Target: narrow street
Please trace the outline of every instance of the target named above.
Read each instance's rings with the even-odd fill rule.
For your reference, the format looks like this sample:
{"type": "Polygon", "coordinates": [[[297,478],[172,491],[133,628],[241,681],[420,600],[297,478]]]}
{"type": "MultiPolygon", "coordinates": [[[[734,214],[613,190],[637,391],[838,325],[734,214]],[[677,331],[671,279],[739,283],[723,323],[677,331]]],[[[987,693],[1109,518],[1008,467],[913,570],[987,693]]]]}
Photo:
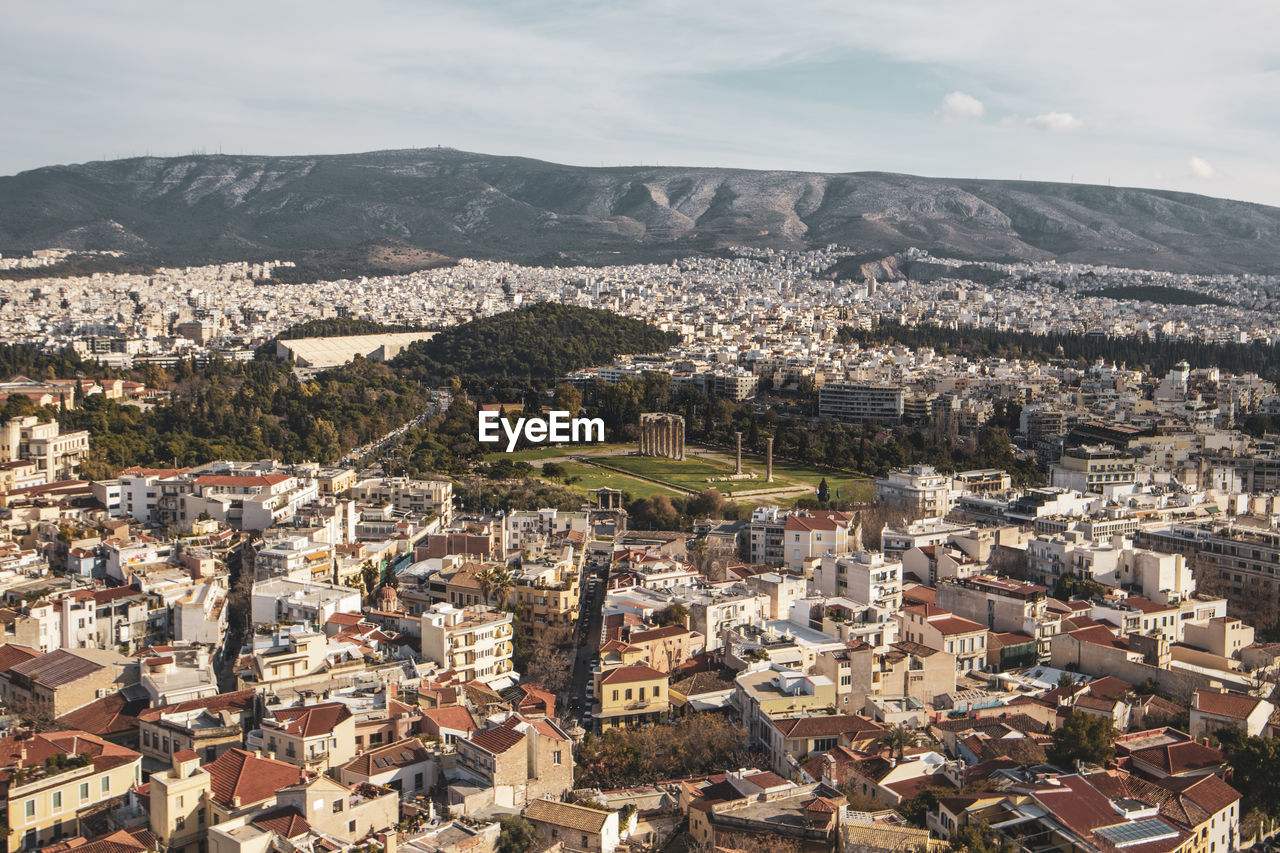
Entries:
{"type": "Polygon", "coordinates": [[[607,558],[587,558],[583,572],[580,614],[575,635],[575,652],[569,702],[571,713],[583,721],[584,728],[591,728],[588,716],[591,706],[591,699],[587,695],[587,686],[591,679],[592,665],[597,655],[603,624],[603,607],[608,566],[607,558]]]}

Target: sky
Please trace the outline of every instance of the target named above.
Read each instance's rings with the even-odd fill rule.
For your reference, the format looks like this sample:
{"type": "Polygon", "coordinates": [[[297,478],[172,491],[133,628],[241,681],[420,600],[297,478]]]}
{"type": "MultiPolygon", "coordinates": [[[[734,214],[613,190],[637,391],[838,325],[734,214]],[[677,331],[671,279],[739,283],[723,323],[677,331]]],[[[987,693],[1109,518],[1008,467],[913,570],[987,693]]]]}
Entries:
{"type": "Polygon", "coordinates": [[[688,165],[824,171],[887,171],[936,176],[1066,181],[1172,189],[1280,206],[1280,3],[1262,2],[979,0],[916,3],[911,0],[633,0],[544,2],[401,0],[181,3],[143,0],[8,3],[0,31],[0,175],[47,165],[134,156],[209,153],[288,155],[436,146],[586,165],[688,165]]]}

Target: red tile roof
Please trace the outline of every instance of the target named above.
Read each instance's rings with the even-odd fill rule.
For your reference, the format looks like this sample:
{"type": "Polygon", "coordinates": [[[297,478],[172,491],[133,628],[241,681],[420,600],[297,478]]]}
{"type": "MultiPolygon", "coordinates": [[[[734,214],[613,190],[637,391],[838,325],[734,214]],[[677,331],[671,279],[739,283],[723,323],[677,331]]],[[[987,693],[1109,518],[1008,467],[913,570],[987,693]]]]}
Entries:
{"type": "Polygon", "coordinates": [[[601,684],[611,684],[626,683],[659,679],[666,680],[667,675],[651,667],[639,664],[616,667],[608,671],[601,679],[601,684]]]}
{"type": "Polygon", "coordinates": [[[309,832],[311,828],[302,813],[292,806],[288,806],[267,811],[254,818],[251,822],[254,825],[288,839],[292,839],[309,832]]]}
{"type": "Polygon", "coordinates": [[[426,761],[431,761],[432,755],[417,738],[407,738],[393,743],[371,749],[355,757],[344,766],[344,770],[369,778],[400,768],[407,767],[426,761]]]}
{"type": "Polygon", "coordinates": [[[502,726],[496,726],[491,728],[473,733],[468,739],[474,745],[495,755],[504,753],[524,741],[524,734],[502,726]]]}
{"type": "Polygon", "coordinates": [[[139,721],[139,714],[147,709],[148,703],[145,697],[128,701],[121,693],[115,692],[64,715],[56,720],[57,725],[72,729],[77,729],[102,737],[134,735],[136,740],[139,721]]]}
{"type": "Polygon", "coordinates": [[[1192,705],[1193,710],[1197,710],[1208,714],[1242,720],[1254,712],[1261,700],[1257,698],[1235,693],[1221,693],[1211,690],[1197,689],[1194,695],[1192,705]]]}
{"type": "Polygon", "coordinates": [[[196,710],[203,710],[213,713],[225,710],[240,712],[252,710],[255,700],[255,692],[251,689],[219,694],[203,698],[186,701],[156,708],[147,708],[140,711],[137,716],[141,721],[152,722],[159,720],[162,714],[170,714],[196,710]]]}
{"type": "Polygon", "coordinates": [[[0,645],[0,672],[7,671],[18,664],[36,657],[40,657],[40,652],[31,648],[12,643],[0,645]]]}
{"type": "Polygon", "coordinates": [[[92,761],[95,770],[102,771],[128,764],[141,758],[140,753],[104,740],[86,732],[77,729],[39,734],[21,741],[15,738],[0,739],[0,766],[8,767],[16,764],[19,757],[25,752],[24,764],[28,766],[43,765],[47,759],[57,756],[70,756],[87,755],[92,761]]]}
{"type": "Polygon", "coordinates": [[[423,709],[423,726],[428,733],[439,736],[442,729],[464,732],[472,732],[478,729],[469,711],[463,706],[455,705],[451,706],[423,709]]]}
{"type": "Polygon", "coordinates": [[[944,635],[951,635],[964,634],[987,631],[986,627],[976,622],[957,616],[940,617],[929,619],[929,624],[944,635]]]}
{"type": "Polygon", "coordinates": [[[771,720],[773,726],[785,737],[791,739],[825,737],[852,734],[867,736],[875,736],[884,731],[883,727],[869,719],[858,715],[816,715],[791,718],[771,720]]]}
{"type": "Polygon", "coordinates": [[[630,637],[630,643],[636,644],[678,636],[690,633],[688,629],[681,626],[667,626],[638,632],[633,632],[630,637]]]}
{"type": "Polygon", "coordinates": [[[270,713],[276,718],[279,730],[298,737],[308,738],[331,734],[336,726],[352,717],[350,710],[343,703],[325,703],[317,705],[297,708],[278,709],[270,713]]]}
{"type": "Polygon", "coordinates": [[[211,794],[213,799],[225,808],[236,808],[235,801],[238,797],[240,807],[264,801],[274,796],[277,791],[303,781],[305,777],[301,768],[273,759],[263,758],[239,748],[231,748],[211,762],[202,766],[211,776],[211,794]]]}
{"type": "Polygon", "coordinates": [[[121,829],[106,835],[87,840],[82,837],[71,838],[59,843],[40,848],[40,853],[101,853],[138,853],[160,849],[159,842],[146,827],[135,827],[127,829],[121,829]]]}
{"type": "Polygon", "coordinates": [[[205,474],[197,477],[195,482],[198,486],[261,487],[275,485],[291,479],[290,475],[278,474],[248,475],[241,476],[233,475],[219,475],[205,474]]]}
{"type": "Polygon", "coordinates": [[[1144,763],[1163,773],[1176,776],[1225,766],[1226,761],[1224,754],[1218,750],[1197,742],[1188,740],[1140,749],[1130,753],[1134,760],[1144,763]]]}

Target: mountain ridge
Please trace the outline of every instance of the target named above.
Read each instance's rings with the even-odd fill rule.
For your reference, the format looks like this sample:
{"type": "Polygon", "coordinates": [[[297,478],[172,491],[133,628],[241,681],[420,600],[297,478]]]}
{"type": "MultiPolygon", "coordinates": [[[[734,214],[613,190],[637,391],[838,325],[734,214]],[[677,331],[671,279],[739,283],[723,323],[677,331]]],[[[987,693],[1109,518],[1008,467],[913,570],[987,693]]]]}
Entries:
{"type": "Polygon", "coordinates": [[[197,155],[167,158],[147,157],[43,167],[0,178],[0,246],[11,248],[115,249],[185,262],[278,256],[388,240],[446,255],[534,262],[588,263],[658,261],[740,245],[792,250],[835,243],[860,252],[895,252],[912,246],[967,259],[1052,260],[1187,272],[1280,272],[1280,208],[1164,190],[1026,181],[932,178],[882,172],[815,173],[702,167],[568,166],[537,160],[431,148],[317,156],[197,155]]]}

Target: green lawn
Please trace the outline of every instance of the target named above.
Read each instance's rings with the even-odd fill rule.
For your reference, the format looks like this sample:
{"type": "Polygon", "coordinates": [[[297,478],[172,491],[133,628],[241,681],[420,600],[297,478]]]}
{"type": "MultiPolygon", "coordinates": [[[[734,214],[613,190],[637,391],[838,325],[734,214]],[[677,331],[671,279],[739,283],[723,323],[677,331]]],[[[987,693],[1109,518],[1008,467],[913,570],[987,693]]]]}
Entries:
{"type": "MultiPolygon", "coordinates": [[[[579,478],[569,486],[584,491],[599,488],[614,488],[621,489],[631,494],[632,498],[648,498],[658,494],[675,496],[678,492],[650,482],[585,464],[571,461],[562,464],[568,478],[579,478]]],[[[559,482],[549,478],[547,482],[559,482]]]]}
{"type": "Polygon", "coordinates": [[[713,487],[728,495],[733,493],[791,486],[807,486],[815,489],[825,476],[833,499],[838,489],[842,500],[869,501],[874,497],[874,485],[871,479],[843,472],[833,472],[775,459],[773,484],[766,484],[764,458],[744,455],[744,471],[757,473],[756,479],[736,481],[708,483],[708,477],[729,475],[733,469],[732,463],[718,458],[690,455],[683,460],[628,455],[603,458],[601,462],[617,468],[697,491],[713,487]]]}

